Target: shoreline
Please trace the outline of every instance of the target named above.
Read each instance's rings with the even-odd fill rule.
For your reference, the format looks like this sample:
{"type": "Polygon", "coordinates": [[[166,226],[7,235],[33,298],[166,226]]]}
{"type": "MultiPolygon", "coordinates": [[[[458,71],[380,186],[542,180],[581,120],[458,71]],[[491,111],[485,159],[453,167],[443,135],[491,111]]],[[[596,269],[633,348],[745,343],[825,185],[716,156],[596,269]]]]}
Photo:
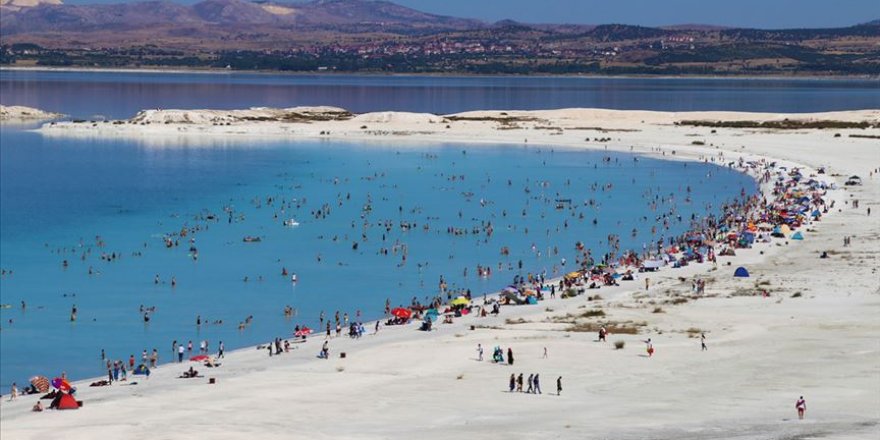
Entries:
{"type": "Polygon", "coordinates": [[[764,76],[750,75],[639,75],[627,74],[623,75],[583,74],[558,75],[536,74],[517,75],[513,74],[469,74],[461,72],[455,73],[415,73],[369,72],[302,71],[258,70],[235,70],[220,68],[189,69],[181,68],[103,68],[81,67],[19,66],[0,65],[0,71],[68,72],[123,73],[200,74],[242,74],[292,76],[329,76],[400,77],[437,77],[460,78],[535,78],[608,79],[674,79],[757,80],[827,80],[834,81],[871,80],[878,79],[878,76],[864,75],[830,75],[826,76],[812,75],[768,75],[764,76]]]}
{"type": "MultiPolygon", "coordinates": [[[[45,126],[39,130],[46,135],[58,135],[63,136],[72,135],[80,135],[101,137],[118,135],[127,137],[132,136],[140,138],[147,136],[153,137],[158,136],[168,136],[171,142],[180,137],[189,138],[194,136],[239,134],[243,136],[263,135],[268,134],[269,138],[295,139],[302,138],[316,138],[362,142],[372,140],[384,142],[393,141],[397,143],[420,141],[435,143],[440,142],[448,143],[467,142],[471,144],[478,143],[492,143],[497,144],[501,143],[513,145],[527,145],[553,148],[557,146],[569,148],[584,148],[612,150],[656,157],[663,159],[703,161],[709,158],[715,159],[720,151],[723,155],[724,160],[736,161],[740,156],[751,160],[757,160],[762,158],[769,161],[776,160],[779,164],[791,167],[800,164],[814,172],[817,166],[829,166],[829,173],[823,178],[832,181],[837,181],[835,174],[842,174],[843,178],[851,173],[865,174],[869,166],[872,171],[879,164],[869,149],[872,145],[868,139],[856,139],[843,137],[839,138],[832,137],[830,133],[837,132],[847,133],[853,130],[805,130],[796,130],[789,132],[769,132],[765,130],[734,129],[726,128],[711,129],[706,127],[684,127],[669,125],[666,120],[659,118],[648,123],[635,121],[652,115],[656,117],[659,112],[619,112],[613,116],[627,115],[636,117],[632,119],[621,121],[615,121],[613,117],[607,117],[601,121],[604,126],[613,127],[615,130],[618,126],[636,126],[641,127],[641,131],[628,132],[585,130],[579,130],[569,127],[562,128],[563,133],[556,135],[552,133],[559,130],[534,129],[534,126],[544,121],[537,122],[527,129],[521,130],[500,130],[495,127],[496,122],[484,121],[454,121],[451,125],[457,127],[448,132],[444,129],[438,129],[437,126],[443,127],[445,123],[429,122],[423,117],[419,118],[410,117],[405,114],[393,113],[381,113],[376,115],[387,115],[387,121],[383,123],[380,118],[379,122],[347,121],[338,121],[304,124],[296,126],[296,130],[284,130],[278,131],[266,130],[258,124],[252,124],[245,126],[232,126],[232,132],[226,131],[226,127],[216,128],[171,123],[172,128],[165,125],[145,127],[146,130],[137,131],[133,130],[143,126],[121,126],[124,130],[106,130],[104,124],[100,124],[92,130],[88,124],[82,127],[74,127],[70,129],[58,128],[52,129],[45,126]],[[839,149],[843,143],[850,149],[855,148],[862,156],[847,157],[847,153],[827,157],[828,163],[809,163],[824,158],[821,153],[811,152],[788,151],[781,155],[790,157],[778,157],[782,151],[778,145],[784,145],[788,141],[792,142],[797,139],[804,140],[811,144],[819,142],[828,143],[838,143],[839,149]],[[686,143],[688,139],[707,139],[714,138],[724,139],[723,145],[716,146],[709,142],[704,142],[709,145],[695,145],[686,143]],[[582,139],[586,136],[592,138],[609,136],[618,139],[601,142],[586,142],[582,139]],[[378,130],[371,127],[368,133],[360,129],[361,124],[385,126],[388,130],[378,130]],[[744,146],[738,149],[735,145],[727,145],[741,140],[744,146]],[[757,143],[757,139],[761,141],[762,147],[749,145],[750,141],[757,143]],[[693,133],[697,133],[701,138],[688,136],[693,133]],[[395,130],[405,132],[407,134],[394,134],[395,130]],[[517,137],[521,139],[528,139],[528,142],[516,141],[517,137]],[[801,161],[795,160],[802,154],[810,157],[800,157],[801,161]],[[320,133],[331,131],[332,135],[325,135],[320,133]],[[429,128],[433,124],[433,132],[428,133],[429,128]],[[828,135],[820,138],[819,134],[828,135]],[[658,142],[661,138],[665,142],[658,142]],[[762,151],[762,148],[769,151],[762,151]],[[572,131],[576,132],[573,136],[572,131]],[[711,136],[716,134],[719,136],[711,136]]],[[[286,356],[307,362],[269,369],[275,373],[270,372],[265,374],[286,374],[292,371],[297,372],[307,378],[312,377],[320,377],[332,383],[322,385],[331,393],[341,392],[333,390],[340,384],[334,385],[331,377],[343,377],[348,374],[360,374],[360,378],[357,386],[361,391],[372,390],[370,377],[386,368],[390,369],[403,368],[407,372],[402,378],[412,386],[414,379],[416,384],[421,383],[423,379],[431,382],[452,380],[452,384],[445,385],[454,389],[455,380],[450,378],[454,372],[464,368],[467,372],[461,375],[467,374],[466,378],[472,374],[482,377],[480,371],[472,371],[471,365],[463,366],[453,359],[449,359],[450,366],[431,365],[430,369],[435,370],[440,374],[442,378],[426,379],[421,376],[418,369],[412,371],[400,366],[387,363],[387,355],[396,352],[395,346],[403,345],[420,353],[418,346],[424,344],[426,336],[435,342],[436,348],[447,356],[453,356],[460,355],[461,350],[458,346],[462,344],[456,343],[456,339],[471,341],[475,338],[482,337],[484,341],[492,339],[493,335],[496,340],[500,338],[505,340],[518,334],[530,334],[534,333],[538,335],[551,331],[556,327],[552,320],[546,321],[547,317],[557,315],[559,311],[565,310],[576,313],[577,307],[585,305],[592,307],[601,304],[602,308],[611,312],[614,316],[621,315],[625,317],[631,315],[637,315],[636,310],[641,310],[640,304],[652,297],[640,297],[638,293],[640,289],[639,283],[631,284],[623,284],[618,288],[612,288],[604,287],[598,291],[602,295],[603,299],[599,301],[585,301],[583,296],[563,300],[558,298],[539,303],[538,307],[516,307],[512,309],[505,307],[501,316],[495,319],[477,318],[472,317],[459,319],[451,326],[437,325],[439,331],[426,335],[421,332],[416,332],[412,326],[402,326],[398,328],[384,328],[380,333],[384,335],[392,332],[392,336],[387,339],[364,341],[360,342],[350,341],[345,338],[340,342],[341,350],[352,350],[355,358],[362,354],[366,355],[372,352],[379,352],[371,357],[372,361],[367,362],[369,366],[358,364],[352,365],[347,361],[339,359],[331,363],[338,368],[345,368],[344,372],[339,370],[332,372],[327,364],[320,367],[314,364],[326,361],[305,360],[310,358],[309,354],[302,353],[303,350],[294,350],[294,356],[286,356]],[[475,323],[488,323],[488,328],[479,328],[475,331],[468,331],[464,328],[475,323]],[[527,318],[537,318],[537,320],[530,320],[520,324],[507,324],[508,319],[518,318],[522,319],[527,318]],[[540,310],[554,308],[561,309],[552,311],[540,310]],[[365,346],[361,346],[362,342],[371,342],[365,346]],[[461,330],[465,330],[465,334],[459,335],[461,330]],[[356,371],[348,373],[349,368],[356,371]],[[403,330],[410,330],[409,335],[403,330]],[[378,369],[371,373],[372,369],[378,369]],[[365,372],[357,373],[361,370],[365,372]]],[[[792,246],[782,246],[775,242],[776,245],[759,246],[754,249],[737,252],[737,256],[720,260],[725,263],[730,262],[734,268],[741,264],[759,267],[779,258],[783,259],[788,258],[789,253],[796,255],[803,253],[812,242],[806,241],[792,246]]],[[[751,310],[752,306],[748,302],[750,297],[739,298],[735,296],[731,298],[707,298],[680,306],[668,306],[670,309],[656,317],[649,315],[653,319],[657,319],[664,325],[668,325],[665,321],[665,317],[660,315],[673,314],[688,316],[692,314],[712,316],[713,311],[707,310],[702,310],[702,303],[711,303],[723,309],[731,308],[738,313],[742,313],[735,307],[744,307],[746,311],[751,310]]],[[[246,351],[257,352],[251,347],[228,352],[230,358],[235,358],[236,362],[241,361],[244,369],[234,370],[232,375],[225,375],[229,369],[235,369],[235,366],[224,367],[217,371],[221,384],[228,381],[235,383],[242,380],[236,376],[240,374],[255,380],[248,372],[260,365],[264,365],[263,353],[249,356],[246,351]]],[[[700,274],[706,276],[711,276],[704,270],[708,266],[702,265],[692,265],[688,267],[675,270],[666,269],[650,276],[652,281],[658,283],[654,289],[670,289],[678,287],[676,281],[681,277],[688,277],[700,274]]],[[[731,321],[736,329],[732,332],[737,337],[725,336],[733,339],[726,341],[723,333],[719,335],[722,339],[717,342],[723,347],[729,343],[730,356],[735,355],[739,357],[742,353],[736,349],[741,339],[747,340],[755,334],[760,334],[761,332],[753,328],[754,324],[734,318],[724,318],[731,321]]],[[[402,433],[396,430],[372,431],[371,424],[367,423],[363,428],[367,429],[366,433],[362,431],[355,432],[339,431],[340,427],[335,430],[327,431],[315,431],[316,427],[300,432],[307,433],[320,433],[324,436],[345,436],[366,438],[381,437],[398,437],[402,433]]],[[[851,209],[840,214],[834,211],[815,226],[819,232],[809,234],[811,241],[814,235],[820,236],[823,232],[828,233],[827,228],[834,234],[837,218],[850,218],[851,209]],[[830,224],[835,226],[825,226],[830,224]]],[[[142,390],[147,387],[153,388],[162,393],[173,393],[186,401],[190,401],[192,394],[182,395],[185,385],[166,384],[162,385],[152,385],[156,382],[151,382],[137,391],[149,392],[154,390],[142,390]]],[[[7,416],[10,403],[2,402],[5,407],[3,428],[4,432],[11,420],[20,421],[31,420],[38,421],[44,418],[17,410],[12,416],[7,416]]],[[[647,330],[649,335],[654,335],[662,345],[661,352],[668,350],[677,354],[677,344],[682,343],[676,339],[667,341],[670,331],[661,332],[659,336],[655,330],[647,330]],[[666,344],[670,344],[667,348],[666,344]]],[[[852,190],[863,190],[868,198],[863,200],[865,204],[877,205],[877,183],[871,180],[863,188],[853,188],[852,190]]],[[[637,433],[633,433],[610,422],[611,426],[606,423],[603,429],[598,432],[605,432],[617,437],[629,437],[638,438],[637,433]]],[[[761,419],[759,415],[764,409],[755,407],[751,412],[746,411],[740,415],[748,420],[747,427],[764,426],[760,423],[772,423],[768,421],[759,422],[761,419]]],[[[477,117],[500,117],[499,113],[506,113],[512,115],[518,115],[534,113],[539,113],[540,120],[544,114],[552,112],[468,112],[464,114],[477,114],[477,117]]],[[[131,402],[132,397],[125,391],[128,387],[119,386],[107,391],[111,391],[115,399],[131,402]]],[[[639,361],[631,359],[615,365],[625,371],[639,371],[643,374],[657,374],[638,369],[634,370],[630,363],[639,361]]],[[[162,364],[153,380],[163,380],[168,379],[166,370],[173,369],[172,364],[162,364]]],[[[594,404],[577,402],[581,405],[586,405],[594,411],[606,411],[613,420],[621,420],[622,415],[616,415],[613,409],[600,410],[596,408],[594,404]]],[[[842,204],[847,200],[847,196],[852,194],[851,190],[842,190],[835,192],[835,200],[842,204]]],[[[452,396],[437,389],[435,394],[433,388],[427,388],[420,392],[440,398],[452,396]]],[[[869,400],[867,405],[865,401],[859,401],[862,405],[868,407],[865,411],[876,412],[880,410],[880,406],[875,405],[876,401],[869,400]]],[[[99,399],[97,405],[104,405],[106,410],[115,407],[114,398],[99,399]]],[[[636,339],[641,339],[644,335],[640,334],[634,336],[612,335],[612,340],[618,337],[626,338],[628,343],[636,343],[636,339]]],[[[498,403],[493,394],[487,397],[475,398],[476,402],[482,402],[486,404],[498,403]]],[[[585,431],[580,430],[568,431],[561,431],[564,437],[578,437],[583,435],[585,431]]],[[[708,414],[700,412],[701,416],[698,421],[713,420],[721,415],[713,412],[708,414]]],[[[841,112],[850,114],[855,118],[860,118],[866,115],[875,115],[880,112],[874,111],[866,112],[841,112]]],[[[859,226],[864,230],[867,226],[867,231],[871,232],[872,226],[869,219],[846,227],[859,226]]],[[[815,261],[808,262],[802,259],[793,261],[793,265],[800,265],[801,270],[806,270],[807,265],[812,265],[815,261]]],[[[731,282],[718,280],[719,285],[718,289],[732,289],[736,284],[731,282]]],[[[565,341],[570,335],[552,339],[553,343],[557,343],[563,346],[570,345],[571,341],[565,341]]],[[[817,432],[832,425],[826,424],[807,425],[806,429],[811,429],[817,432]]],[[[636,387],[630,392],[652,395],[651,389],[636,387]]],[[[92,389],[81,385],[80,393],[85,400],[87,393],[92,395],[92,389]]],[[[653,382],[655,387],[668,393],[673,391],[669,389],[661,382],[653,382]]],[[[426,397],[421,400],[416,396],[407,399],[410,404],[423,404],[426,397]]],[[[553,119],[549,117],[546,119],[561,127],[567,123],[564,119],[553,119]]],[[[659,422],[648,416],[646,420],[642,420],[640,426],[655,424],[659,422]]],[[[721,431],[732,435],[738,428],[724,424],[725,428],[721,431]]],[[[869,351],[870,357],[869,359],[872,363],[878,359],[878,350],[869,351]]],[[[551,388],[553,378],[548,376],[544,377],[545,388],[551,388]]],[[[478,437],[492,438],[493,430],[486,432],[480,431],[478,437]]],[[[782,336],[781,340],[784,346],[795,344],[796,340],[790,340],[782,336]]],[[[589,362],[589,358],[583,358],[574,353],[572,357],[579,362],[589,362]]],[[[559,411],[563,408],[548,402],[548,410],[559,411]]],[[[712,331],[722,332],[720,329],[710,329],[710,344],[716,344],[712,331]]],[[[877,425],[867,426],[867,434],[876,433],[877,425]]],[[[414,362],[424,368],[428,368],[423,362],[419,362],[410,356],[407,361],[414,362]]],[[[878,246],[876,236],[871,243],[867,250],[872,250],[878,246]]],[[[731,271],[726,265],[720,265],[719,274],[731,271]]],[[[307,385],[301,382],[298,386],[309,387],[315,390],[320,389],[319,385],[307,385]]],[[[361,398],[367,399],[370,394],[356,394],[354,400],[361,398]]],[[[666,430],[666,436],[674,435],[682,432],[676,430],[670,431],[666,430]]],[[[76,415],[65,414],[64,418],[68,420],[76,420],[76,415]]],[[[415,409],[410,409],[419,420],[422,413],[415,409]]],[[[876,336],[876,326],[872,328],[867,336],[876,336]]],[[[446,416],[450,412],[455,415],[455,410],[447,407],[448,411],[440,413],[446,416]]],[[[714,438],[718,433],[704,432],[705,436],[714,438]]],[[[235,399],[235,394],[226,393],[224,398],[235,399]]],[[[852,281],[845,286],[849,291],[853,289],[852,281]]],[[[499,385],[505,381],[503,376],[496,379],[499,385]]],[[[465,429],[464,425],[454,424],[455,429],[465,429]]],[[[298,407],[308,403],[309,399],[301,399],[301,403],[298,407]]],[[[473,346],[469,343],[465,351],[472,352],[473,346]]],[[[34,430],[28,430],[28,435],[38,436],[34,430]]],[[[876,305],[878,301],[868,299],[868,304],[876,305]]],[[[317,351],[317,345],[310,344],[311,351],[317,351]]],[[[487,352],[492,349],[487,342],[484,346],[487,352]]],[[[479,386],[479,383],[469,382],[469,387],[479,386]]],[[[101,394],[105,389],[95,389],[94,393],[101,394]]],[[[589,349],[585,346],[579,350],[587,349],[592,355],[595,350],[589,349]]],[[[611,394],[605,393],[605,399],[613,399],[611,394]]],[[[775,343],[780,343],[779,335],[775,335],[775,343]]],[[[516,344],[528,344],[528,338],[516,344]]],[[[661,363],[670,361],[656,359],[652,361],[661,363]]],[[[242,397],[238,399],[254,403],[252,399],[246,399],[242,397]]],[[[850,431],[836,431],[845,435],[849,435],[850,431]]],[[[845,418],[838,417],[835,421],[841,423],[845,418]]],[[[626,395],[631,397],[639,395],[627,392],[626,395]]],[[[165,414],[164,420],[169,420],[170,414],[165,414]]],[[[779,295],[777,304],[782,301],[783,297],[779,295]]],[[[574,404],[571,400],[565,400],[566,404],[574,404]]],[[[786,424],[782,424],[783,429],[790,429],[786,424]]],[[[25,435],[24,431],[16,431],[17,434],[25,435]]],[[[877,131],[877,128],[869,129],[872,133],[877,131]]],[[[769,319],[775,319],[775,314],[771,314],[769,319]]],[[[810,354],[797,351],[802,356],[810,354]]],[[[575,120],[579,121],[584,119],[576,116],[575,120]]],[[[817,332],[816,337],[821,338],[822,334],[817,332]]],[[[685,420],[689,420],[691,416],[685,415],[685,420]]],[[[757,432],[752,429],[755,434],[761,432],[759,427],[757,432]]],[[[697,438],[703,438],[701,434],[696,434],[697,438]]],[[[717,112],[721,114],[729,114],[729,112],[717,112]]],[[[698,316],[688,318],[698,320],[698,316]]],[[[553,353],[563,353],[555,349],[553,353]]],[[[434,436],[439,436],[441,432],[436,432],[434,436]]],[[[600,356],[613,356],[605,353],[600,356]]],[[[645,418],[640,416],[632,416],[641,419],[645,418]]],[[[836,183],[842,187],[842,181],[836,183]]],[[[728,371],[728,375],[737,373],[728,371]]],[[[97,421],[102,418],[95,415],[97,421]]],[[[129,429],[123,432],[133,433],[129,429]]],[[[774,432],[779,432],[776,425],[774,432]]],[[[657,298],[662,297],[658,291],[657,298]]],[[[735,362],[732,358],[727,360],[731,362],[735,362]]],[[[781,345],[775,348],[784,349],[781,345]]],[[[489,425],[495,422],[488,420],[489,425]]],[[[111,124],[106,128],[114,128],[111,124]]],[[[534,121],[521,122],[526,124],[534,121]]],[[[529,362],[527,357],[523,362],[529,362]]],[[[746,361],[746,366],[752,365],[746,361]]],[[[875,366],[871,371],[877,371],[875,366]]],[[[16,406],[22,406],[20,401],[16,406]]],[[[659,423],[669,423],[668,420],[659,423]]],[[[800,145],[797,141],[793,145],[800,145]]],[[[762,187],[762,191],[766,191],[766,188],[762,187]]],[[[336,350],[334,341],[334,355],[336,350]]],[[[9,434],[16,438],[16,434],[9,434]]],[[[846,276],[840,279],[847,280],[846,276]]],[[[572,391],[577,394],[576,388],[572,391]]],[[[694,407],[688,410],[695,411],[694,407]]],[[[306,412],[305,408],[299,409],[306,412]]],[[[589,119],[591,123],[596,121],[589,119]]],[[[839,206],[842,210],[845,206],[839,206]]],[[[785,363],[789,359],[783,359],[785,363]]],[[[585,395],[583,399],[589,399],[585,395]]],[[[597,119],[601,116],[596,114],[597,119]]],[[[874,375],[866,378],[871,379],[874,375]]],[[[789,300],[788,302],[800,300],[789,300]]],[[[853,267],[848,270],[855,270],[853,267]]],[[[561,426],[556,429],[563,429],[561,426]]],[[[713,289],[717,288],[713,284],[713,289]]],[[[826,308],[831,306],[826,304],[826,308]]],[[[529,336],[533,338],[538,336],[529,336]]],[[[294,401],[292,404],[297,405],[294,401]]],[[[708,411],[704,409],[700,411],[708,411]]]]}

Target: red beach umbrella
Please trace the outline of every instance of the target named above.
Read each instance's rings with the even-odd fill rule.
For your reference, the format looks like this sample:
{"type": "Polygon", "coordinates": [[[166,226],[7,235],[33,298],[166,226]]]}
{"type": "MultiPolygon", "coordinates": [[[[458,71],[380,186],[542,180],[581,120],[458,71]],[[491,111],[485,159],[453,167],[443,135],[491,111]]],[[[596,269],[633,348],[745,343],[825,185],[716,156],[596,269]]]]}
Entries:
{"type": "Polygon", "coordinates": [[[191,361],[195,361],[197,362],[207,360],[209,357],[207,355],[201,354],[203,355],[197,355],[190,358],[191,361]]]}
{"type": "Polygon", "coordinates": [[[307,327],[304,327],[294,333],[295,338],[296,337],[301,337],[306,336],[312,333],[311,329],[307,327]]]}
{"type": "Polygon", "coordinates": [[[408,309],[398,307],[392,310],[391,313],[394,316],[403,319],[410,319],[412,315],[412,311],[408,309]]]}

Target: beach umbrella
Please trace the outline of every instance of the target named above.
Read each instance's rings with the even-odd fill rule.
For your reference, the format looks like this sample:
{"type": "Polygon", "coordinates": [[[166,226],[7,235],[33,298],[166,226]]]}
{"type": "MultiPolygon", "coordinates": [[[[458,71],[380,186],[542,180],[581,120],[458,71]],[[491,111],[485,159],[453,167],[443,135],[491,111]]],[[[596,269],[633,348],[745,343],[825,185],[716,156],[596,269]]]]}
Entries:
{"type": "Polygon", "coordinates": [[[459,296],[451,301],[450,304],[454,306],[466,306],[470,304],[470,300],[463,296],[459,296]]]}
{"type": "Polygon", "coordinates": [[[517,288],[513,286],[507,286],[501,291],[504,293],[509,293],[518,294],[518,292],[519,292],[517,288]]]}
{"type": "Polygon", "coordinates": [[[303,337],[308,335],[312,333],[311,329],[307,327],[304,327],[294,333],[295,338],[296,337],[303,337]]]}
{"type": "Polygon", "coordinates": [[[50,382],[47,377],[41,376],[35,376],[30,379],[30,383],[40,392],[47,392],[50,387],[50,382]]]}
{"type": "Polygon", "coordinates": [[[56,377],[51,381],[51,385],[55,388],[61,391],[70,391],[72,387],[70,383],[64,378],[56,377]]]}
{"type": "Polygon", "coordinates": [[[203,361],[208,359],[208,356],[203,354],[201,355],[197,355],[190,358],[190,361],[194,361],[198,362],[203,361]]]}
{"type": "Polygon", "coordinates": [[[412,315],[412,311],[408,309],[398,307],[398,308],[393,309],[391,312],[392,315],[398,318],[405,319],[410,319],[412,315]]]}

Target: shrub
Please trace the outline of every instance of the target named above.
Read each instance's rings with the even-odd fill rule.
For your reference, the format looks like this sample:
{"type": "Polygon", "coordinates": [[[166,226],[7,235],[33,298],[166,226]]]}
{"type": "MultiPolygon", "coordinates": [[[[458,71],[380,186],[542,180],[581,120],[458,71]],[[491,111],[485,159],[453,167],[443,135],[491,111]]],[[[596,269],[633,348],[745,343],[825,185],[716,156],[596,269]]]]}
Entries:
{"type": "Polygon", "coordinates": [[[585,318],[596,317],[603,317],[606,315],[604,311],[600,309],[596,309],[594,310],[590,310],[585,312],[580,316],[585,318]]]}
{"type": "Polygon", "coordinates": [[[625,341],[619,340],[618,340],[614,342],[614,346],[616,350],[620,350],[624,348],[625,344],[625,341]]]}
{"type": "Polygon", "coordinates": [[[655,307],[652,313],[664,313],[664,310],[660,307],[655,307]]]}

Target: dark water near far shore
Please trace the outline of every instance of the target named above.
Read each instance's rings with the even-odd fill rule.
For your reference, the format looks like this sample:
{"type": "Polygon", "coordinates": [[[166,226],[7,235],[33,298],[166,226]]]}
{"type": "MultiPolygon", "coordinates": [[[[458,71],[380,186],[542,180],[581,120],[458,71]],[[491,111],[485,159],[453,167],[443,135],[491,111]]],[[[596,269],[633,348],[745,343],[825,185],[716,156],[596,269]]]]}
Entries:
{"type": "Polygon", "coordinates": [[[245,108],[253,106],[285,107],[323,105],[339,106],[358,113],[373,111],[405,111],[444,114],[472,110],[500,109],[523,110],[581,107],[667,111],[739,111],[795,113],[880,108],[880,79],[768,79],[676,78],[392,76],[304,75],[237,73],[204,73],[17,71],[0,70],[0,103],[7,105],[25,105],[68,114],[76,118],[91,118],[98,115],[110,118],[126,118],[145,108],[245,108]]]}

